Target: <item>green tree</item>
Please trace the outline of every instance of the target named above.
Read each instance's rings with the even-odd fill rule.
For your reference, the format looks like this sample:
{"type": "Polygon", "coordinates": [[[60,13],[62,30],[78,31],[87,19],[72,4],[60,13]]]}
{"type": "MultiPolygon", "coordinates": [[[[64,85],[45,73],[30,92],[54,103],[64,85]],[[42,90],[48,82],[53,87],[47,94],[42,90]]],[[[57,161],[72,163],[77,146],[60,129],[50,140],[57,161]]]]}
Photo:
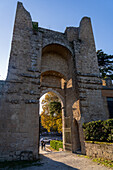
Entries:
{"type": "Polygon", "coordinates": [[[105,53],[101,50],[98,50],[97,53],[98,62],[99,66],[100,73],[102,77],[103,78],[110,77],[113,81],[113,55],[109,55],[105,53]]]}
{"type": "Polygon", "coordinates": [[[41,113],[41,123],[43,127],[47,129],[48,132],[53,131],[63,132],[62,131],[62,117],[61,104],[58,97],[53,92],[49,92],[45,95],[45,99],[42,100],[42,107],[43,111],[41,113]]]}

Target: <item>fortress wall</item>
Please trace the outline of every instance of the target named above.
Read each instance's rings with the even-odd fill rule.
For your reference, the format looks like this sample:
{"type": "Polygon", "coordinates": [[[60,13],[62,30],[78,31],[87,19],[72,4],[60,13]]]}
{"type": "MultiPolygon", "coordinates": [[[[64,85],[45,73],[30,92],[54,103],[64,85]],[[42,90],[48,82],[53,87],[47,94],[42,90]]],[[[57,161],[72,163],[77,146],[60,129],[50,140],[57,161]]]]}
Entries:
{"type": "Polygon", "coordinates": [[[102,86],[99,74],[95,45],[90,18],[85,17],[82,19],[78,28],[74,27],[67,27],[65,33],[61,33],[54,31],[42,28],[33,29],[31,17],[29,13],[24,9],[23,5],[19,1],[17,8],[10,56],[9,62],[8,73],[6,81],[0,83],[0,156],[0,160],[29,160],[38,158],[39,148],[39,100],[42,91],[50,89],[55,90],[64,98],[64,120],[63,124],[64,128],[65,148],[75,152],[81,145],[82,153],[85,153],[84,138],[82,128],[82,123],[94,120],[102,120],[107,119],[107,115],[103,106],[103,100],[101,92],[102,86]],[[57,78],[52,75],[46,75],[44,80],[43,72],[52,71],[58,74],[57,78]],[[65,86],[63,89],[60,85],[60,79],[61,77],[65,79],[65,86]],[[41,75],[43,80],[42,84],[40,83],[41,75]]]}

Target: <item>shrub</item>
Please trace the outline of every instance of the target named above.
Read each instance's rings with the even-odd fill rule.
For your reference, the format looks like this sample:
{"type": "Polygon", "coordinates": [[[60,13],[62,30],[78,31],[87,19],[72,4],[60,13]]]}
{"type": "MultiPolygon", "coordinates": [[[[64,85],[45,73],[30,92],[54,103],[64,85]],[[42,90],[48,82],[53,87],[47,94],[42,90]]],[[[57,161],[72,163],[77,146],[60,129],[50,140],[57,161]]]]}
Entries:
{"type": "Polygon", "coordinates": [[[88,123],[84,123],[83,125],[83,129],[85,138],[85,140],[94,141],[98,141],[109,142],[113,142],[113,119],[107,119],[109,120],[101,121],[102,120],[97,121],[93,121],[88,123]]]}
{"type": "Polygon", "coordinates": [[[32,22],[33,29],[34,31],[38,31],[38,22],[32,22]]]}
{"type": "Polygon", "coordinates": [[[50,146],[54,149],[58,151],[60,147],[61,148],[63,149],[63,142],[55,140],[51,140],[50,142],[50,146]]]}

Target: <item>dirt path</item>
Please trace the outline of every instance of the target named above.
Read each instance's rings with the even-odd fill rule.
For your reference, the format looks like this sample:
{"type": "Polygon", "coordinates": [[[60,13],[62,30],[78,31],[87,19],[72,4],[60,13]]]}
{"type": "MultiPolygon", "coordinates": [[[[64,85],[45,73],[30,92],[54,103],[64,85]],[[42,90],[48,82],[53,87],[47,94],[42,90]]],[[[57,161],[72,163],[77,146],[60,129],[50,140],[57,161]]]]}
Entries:
{"type": "Polygon", "coordinates": [[[54,170],[109,170],[111,169],[98,164],[87,158],[77,156],[76,154],[73,154],[69,152],[59,152],[55,153],[56,152],[52,153],[48,153],[40,155],[41,163],[40,161],[41,165],[37,167],[38,166],[33,166],[22,169],[24,170],[54,170]]]}

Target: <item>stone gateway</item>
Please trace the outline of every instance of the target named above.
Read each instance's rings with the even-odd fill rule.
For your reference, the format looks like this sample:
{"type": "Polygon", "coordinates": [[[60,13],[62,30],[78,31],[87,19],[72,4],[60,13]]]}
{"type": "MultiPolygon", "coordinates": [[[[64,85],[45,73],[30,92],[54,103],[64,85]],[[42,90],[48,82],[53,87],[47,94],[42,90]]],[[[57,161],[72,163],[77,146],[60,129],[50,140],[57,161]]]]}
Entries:
{"type": "Polygon", "coordinates": [[[15,20],[10,56],[7,76],[6,80],[0,82],[0,161],[9,160],[30,160],[38,158],[39,150],[39,99],[44,94],[51,91],[57,94],[60,99],[62,104],[63,132],[63,145],[65,150],[70,150],[73,152],[81,148],[82,153],[85,153],[85,148],[82,127],[82,123],[100,119],[103,120],[109,118],[103,106],[103,100],[101,92],[102,86],[98,65],[94,40],[90,18],[86,17],[82,18],[79,27],[67,27],[64,33],[62,33],[38,27],[38,23],[32,21],[30,14],[23,7],[22,3],[18,2],[15,20]]]}

